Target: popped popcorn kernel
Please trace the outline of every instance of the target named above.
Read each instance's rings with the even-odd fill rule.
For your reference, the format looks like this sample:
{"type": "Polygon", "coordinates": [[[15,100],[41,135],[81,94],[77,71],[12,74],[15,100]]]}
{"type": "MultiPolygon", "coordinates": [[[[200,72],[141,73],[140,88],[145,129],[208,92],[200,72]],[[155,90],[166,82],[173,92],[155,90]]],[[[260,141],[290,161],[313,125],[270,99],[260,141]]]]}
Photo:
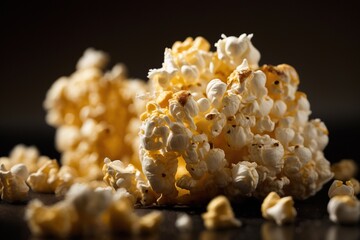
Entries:
{"type": "Polygon", "coordinates": [[[342,160],[338,162],[331,165],[331,170],[334,174],[334,178],[343,181],[347,181],[356,176],[358,169],[358,167],[355,161],[351,159],[342,159],[342,160]]]}
{"type": "Polygon", "coordinates": [[[210,230],[216,230],[240,227],[243,224],[239,220],[235,218],[233,211],[230,204],[228,200],[225,196],[218,196],[209,202],[206,213],[202,214],[202,219],[203,217],[205,227],[210,230]]]}
{"type": "Polygon", "coordinates": [[[351,196],[345,195],[339,195],[331,198],[328,204],[327,208],[329,215],[329,217],[332,222],[346,224],[354,224],[358,222],[360,218],[360,204],[359,200],[351,196]]]}
{"type": "Polygon", "coordinates": [[[274,192],[271,192],[264,200],[261,209],[263,217],[270,220],[274,220],[278,225],[282,225],[286,223],[293,222],[297,214],[296,210],[293,206],[294,202],[291,196],[280,198],[281,197],[274,192]]]}
{"type": "Polygon", "coordinates": [[[334,196],[345,195],[352,197],[354,197],[355,192],[354,189],[353,185],[351,181],[346,181],[345,185],[343,182],[344,181],[334,180],[328,191],[328,194],[329,198],[333,198],[334,196]]]}
{"type": "Polygon", "coordinates": [[[0,166],[0,189],[1,199],[10,203],[15,202],[22,202],[27,200],[29,188],[26,183],[26,179],[28,175],[28,170],[24,164],[17,164],[12,166],[8,171],[2,163],[0,166]]]}

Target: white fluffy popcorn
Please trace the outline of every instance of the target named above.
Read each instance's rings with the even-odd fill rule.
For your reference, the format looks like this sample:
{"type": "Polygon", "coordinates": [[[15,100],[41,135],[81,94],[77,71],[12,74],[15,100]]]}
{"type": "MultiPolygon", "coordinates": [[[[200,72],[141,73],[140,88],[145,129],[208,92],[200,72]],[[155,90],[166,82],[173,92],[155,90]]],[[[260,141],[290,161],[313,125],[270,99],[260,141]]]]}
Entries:
{"type": "Polygon", "coordinates": [[[26,183],[26,179],[28,175],[28,170],[24,164],[17,164],[13,166],[8,171],[2,163],[0,166],[0,189],[1,199],[8,202],[18,202],[27,201],[29,188],[26,183]]]}
{"type": "Polygon", "coordinates": [[[141,168],[151,187],[158,196],[157,202],[172,204],[183,202],[196,202],[210,199],[219,194],[225,194],[229,197],[247,196],[264,197],[273,190],[281,195],[291,195],[299,199],[304,199],[315,194],[333,176],[329,163],[323,155],[323,150],[328,142],[328,132],[325,125],[319,119],[309,120],[310,106],[305,94],[298,91],[299,78],[294,68],[285,64],[276,66],[266,65],[258,68],[259,53],[251,44],[251,34],[238,37],[224,37],[216,44],[217,52],[211,52],[205,39],[199,37],[194,40],[189,38],[182,42],[175,43],[172,49],[166,49],[162,68],[150,70],[149,75],[151,92],[148,99],[146,110],[140,117],[142,124],[140,128],[140,158],[141,168]]]}
{"type": "Polygon", "coordinates": [[[206,213],[202,214],[202,219],[203,217],[205,227],[208,229],[212,230],[216,230],[232,228],[240,227],[243,224],[239,220],[235,218],[233,211],[230,204],[228,200],[225,196],[218,196],[209,202],[206,213]]]}
{"type": "Polygon", "coordinates": [[[346,224],[354,224],[358,222],[360,218],[360,201],[355,198],[351,196],[345,195],[340,196],[339,194],[339,196],[335,196],[331,198],[328,204],[327,208],[329,215],[329,217],[332,222],[346,224]]]}
{"type": "Polygon", "coordinates": [[[328,194],[329,198],[333,198],[335,196],[339,196],[346,195],[352,197],[354,197],[354,189],[353,185],[351,181],[346,181],[345,185],[343,182],[344,181],[334,180],[328,191],[328,194]]]}
{"type": "Polygon", "coordinates": [[[277,193],[273,192],[271,192],[264,200],[262,205],[261,208],[262,214],[265,219],[274,220],[278,225],[282,225],[286,223],[293,222],[297,214],[296,210],[293,206],[294,202],[291,196],[281,198],[277,193]]]}
{"type": "Polygon", "coordinates": [[[221,39],[216,43],[218,57],[227,64],[233,67],[240,65],[243,59],[247,59],[251,67],[256,68],[258,67],[258,63],[260,59],[260,54],[258,50],[252,45],[251,40],[253,36],[252,34],[247,35],[242,33],[238,38],[233,36],[227,37],[223,34],[221,39]]]}

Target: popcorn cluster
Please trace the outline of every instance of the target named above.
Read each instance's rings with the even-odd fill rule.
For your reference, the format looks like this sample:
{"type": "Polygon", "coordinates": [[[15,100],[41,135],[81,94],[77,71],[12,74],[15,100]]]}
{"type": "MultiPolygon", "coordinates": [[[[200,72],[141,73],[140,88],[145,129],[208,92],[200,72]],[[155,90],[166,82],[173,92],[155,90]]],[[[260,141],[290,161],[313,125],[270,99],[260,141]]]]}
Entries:
{"type": "MultiPolygon", "coordinates": [[[[300,199],[304,199],[316,193],[333,175],[328,161],[324,157],[323,150],[328,142],[328,132],[326,126],[319,119],[309,120],[310,105],[305,94],[298,91],[299,79],[295,69],[285,63],[277,66],[266,65],[259,67],[260,54],[251,42],[252,35],[243,34],[239,37],[223,37],[215,44],[216,52],[210,51],[210,44],[201,37],[195,39],[189,38],[182,42],[176,42],[171,49],[165,49],[164,63],[161,68],[150,70],[149,75],[151,94],[144,96],[148,101],[145,112],[141,115],[140,140],[140,153],[141,171],[150,186],[145,188],[153,191],[157,204],[170,204],[196,202],[210,199],[216,195],[223,194],[229,197],[248,196],[264,197],[273,190],[281,195],[290,195],[300,199]]],[[[135,181],[129,189],[135,189],[139,192],[139,185],[135,181]]]]}
{"type": "Polygon", "coordinates": [[[62,154],[61,164],[69,167],[75,172],[76,176],[88,180],[102,180],[102,165],[105,157],[122,159],[123,162],[138,162],[136,138],[140,122],[137,117],[145,108],[145,103],[134,101],[136,94],[146,92],[146,84],[139,80],[127,80],[125,67],[120,64],[114,66],[111,71],[104,72],[104,68],[108,60],[108,56],[103,52],[92,49],[87,49],[82,57],[78,62],[74,73],[68,77],[61,77],[54,83],[47,94],[44,106],[47,111],[46,119],[49,124],[57,128],[56,135],[56,147],[62,154]]]}

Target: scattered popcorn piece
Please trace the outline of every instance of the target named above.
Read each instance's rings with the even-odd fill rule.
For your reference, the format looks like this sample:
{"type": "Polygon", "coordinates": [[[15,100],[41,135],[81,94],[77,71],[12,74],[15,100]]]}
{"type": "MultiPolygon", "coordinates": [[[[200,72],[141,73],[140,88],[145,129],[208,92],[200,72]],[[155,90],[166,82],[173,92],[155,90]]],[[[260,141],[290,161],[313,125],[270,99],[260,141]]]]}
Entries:
{"type": "Polygon", "coordinates": [[[78,215],[74,207],[70,204],[64,201],[56,204],[52,206],[45,206],[40,200],[36,199],[30,202],[27,207],[25,213],[25,218],[32,233],[37,236],[54,236],[63,238],[68,237],[72,234],[74,234],[74,230],[75,226],[78,221],[78,215]]]}
{"type": "Polygon", "coordinates": [[[56,160],[52,160],[48,161],[42,166],[34,173],[30,174],[28,178],[27,177],[27,182],[32,190],[35,192],[50,193],[54,193],[57,186],[57,174],[59,170],[59,168],[58,164],[56,160]]]}
{"type": "Polygon", "coordinates": [[[155,211],[141,217],[135,214],[133,208],[134,203],[128,195],[124,188],[118,189],[114,195],[112,187],[93,187],[88,184],[80,183],[75,183],[70,188],[63,200],[51,206],[46,206],[37,199],[31,201],[28,205],[25,212],[25,218],[32,233],[38,236],[53,236],[58,237],[85,236],[105,233],[109,231],[118,232],[123,232],[133,234],[148,234],[157,231],[163,218],[161,212],[155,211]]]}
{"type": "Polygon", "coordinates": [[[191,231],[193,228],[193,223],[191,218],[188,214],[184,213],[180,213],[182,214],[178,214],[175,224],[175,225],[180,231],[187,232],[191,231]]]}
{"type": "Polygon", "coordinates": [[[351,181],[346,181],[346,184],[343,183],[343,181],[335,180],[334,181],[330,187],[328,193],[329,198],[333,198],[334,196],[345,195],[352,197],[354,197],[354,189],[353,185],[351,181]]]}
{"type": "Polygon", "coordinates": [[[29,188],[26,183],[26,179],[28,174],[28,170],[24,164],[16,164],[11,167],[10,171],[6,170],[5,166],[1,163],[0,170],[0,189],[1,199],[8,202],[18,202],[27,201],[29,188]]]}
{"type": "Polygon", "coordinates": [[[163,217],[163,216],[161,212],[159,211],[151,211],[153,212],[147,214],[144,216],[140,217],[136,223],[135,222],[134,233],[137,234],[150,234],[154,232],[158,231],[161,221],[162,223],[163,217]]]}
{"type": "Polygon", "coordinates": [[[11,169],[11,167],[17,164],[24,164],[26,167],[29,173],[32,173],[38,170],[39,167],[49,160],[49,158],[45,156],[40,156],[39,152],[37,148],[32,146],[30,147],[24,146],[26,145],[19,144],[14,147],[11,151],[9,157],[1,157],[0,160],[0,164],[4,164],[5,168],[7,169],[11,169]]]}
{"type": "Polygon", "coordinates": [[[339,195],[332,198],[331,198],[328,204],[327,208],[329,215],[330,220],[333,222],[338,223],[349,224],[353,224],[358,222],[360,218],[360,201],[355,198],[351,196],[345,195],[339,196],[339,195]]]}
{"type": "Polygon", "coordinates": [[[358,195],[360,192],[360,184],[358,180],[354,178],[352,178],[348,181],[350,181],[354,190],[354,195],[358,195]]]}
{"type": "Polygon", "coordinates": [[[208,204],[206,213],[202,214],[202,219],[203,217],[205,227],[210,230],[217,230],[238,227],[240,227],[242,223],[238,220],[235,217],[232,209],[230,204],[228,200],[225,196],[219,196],[215,198],[208,204]]]}
{"type": "Polygon", "coordinates": [[[261,208],[263,217],[270,220],[274,220],[278,225],[283,225],[284,223],[293,222],[295,218],[297,213],[294,207],[293,208],[294,202],[291,196],[280,198],[280,197],[277,193],[273,192],[271,192],[264,200],[262,205],[261,208]]]}
{"type": "Polygon", "coordinates": [[[343,181],[347,181],[356,176],[358,169],[357,165],[355,161],[351,159],[343,159],[337,163],[332,164],[331,169],[331,170],[334,174],[334,178],[343,181]]]}

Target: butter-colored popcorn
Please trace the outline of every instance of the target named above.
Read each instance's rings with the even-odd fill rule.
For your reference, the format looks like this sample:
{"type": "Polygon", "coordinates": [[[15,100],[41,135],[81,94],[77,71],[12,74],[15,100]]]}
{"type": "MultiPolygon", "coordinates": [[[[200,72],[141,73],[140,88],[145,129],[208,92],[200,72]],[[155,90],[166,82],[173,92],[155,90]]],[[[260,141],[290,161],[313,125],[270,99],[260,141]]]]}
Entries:
{"type": "Polygon", "coordinates": [[[291,196],[281,198],[277,193],[273,192],[271,192],[264,200],[262,205],[261,208],[262,214],[265,219],[273,220],[279,225],[283,225],[284,223],[293,222],[295,218],[297,213],[294,207],[293,208],[294,202],[291,196]]]}
{"type": "Polygon", "coordinates": [[[145,110],[145,103],[136,99],[136,95],[146,93],[146,84],[138,80],[127,80],[124,65],[117,64],[108,72],[103,71],[108,60],[108,56],[103,52],[92,49],[88,49],[77,63],[76,70],[71,76],[59,78],[48,91],[44,104],[47,114],[46,120],[51,125],[57,128],[56,135],[56,147],[62,154],[61,161],[62,165],[72,168],[76,176],[75,181],[84,181],[101,180],[103,176],[102,171],[103,161],[105,157],[120,159],[125,163],[140,164],[137,155],[138,141],[134,140],[138,130],[140,122],[135,119],[145,110]]]}
{"type": "Polygon", "coordinates": [[[146,110],[141,116],[140,139],[140,159],[141,167],[151,187],[159,197],[157,201],[167,199],[167,204],[176,204],[186,199],[191,202],[205,200],[224,193],[230,197],[245,196],[265,197],[272,190],[282,195],[290,195],[300,199],[304,199],[315,194],[328,181],[333,177],[329,162],[324,158],[323,150],[328,142],[328,132],[325,125],[319,119],[309,120],[310,105],[305,94],[298,91],[299,78],[294,68],[285,64],[276,66],[266,65],[258,67],[260,55],[250,42],[252,36],[242,35],[238,38],[225,36],[216,44],[217,52],[211,52],[204,38],[188,39],[183,42],[177,42],[172,49],[165,49],[163,68],[150,70],[148,77],[151,91],[148,100],[146,110]],[[161,181],[160,173],[167,177],[161,181]]]}
{"type": "Polygon", "coordinates": [[[349,224],[353,224],[358,222],[360,218],[360,201],[355,198],[351,196],[345,195],[339,195],[331,198],[328,204],[327,208],[329,215],[330,220],[333,222],[338,223],[349,224]]]}
{"type": "Polygon", "coordinates": [[[18,202],[27,201],[29,188],[26,183],[26,179],[28,175],[28,171],[25,165],[20,163],[12,166],[10,170],[7,170],[3,164],[0,165],[0,189],[1,199],[8,202],[18,202]]]}
{"type": "Polygon", "coordinates": [[[25,212],[25,218],[31,231],[33,235],[40,236],[46,236],[69,237],[70,235],[75,233],[75,227],[78,220],[78,216],[75,209],[73,205],[66,203],[68,202],[63,201],[51,206],[47,206],[43,204],[40,200],[34,198],[28,205],[25,212]]]}
{"type": "Polygon", "coordinates": [[[152,212],[145,215],[139,218],[138,219],[134,224],[133,230],[135,234],[150,234],[157,231],[163,219],[163,217],[162,212],[158,211],[152,211],[152,212]]]}
{"type": "Polygon", "coordinates": [[[354,178],[352,178],[348,181],[350,181],[354,190],[354,195],[358,195],[360,192],[360,184],[358,180],[354,178]]]}
{"type": "Polygon", "coordinates": [[[161,212],[154,211],[144,216],[137,216],[134,212],[133,205],[134,203],[131,199],[131,195],[124,190],[124,188],[118,189],[114,195],[112,187],[102,187],[92,188],[89,184],[79,183],[75,183],[70,188],[63,200],[51,206],[46,206],[37,199],[31,201],[28,205],[25,212],[25,218],[32,233],[38,236],[48,236],[63,237],[95,235],[111,232],[123,232],[133,234],[145,234],[157,231],[163,218],[161,212]]]}
{"type": "Polygon", "coordinates": [[[10,169],[13,166],[17,164],[24,164],[26,167],[29,173],[32,173],[38,170],[39,167],[49,160],[49,158],[45,156],[40,156],[39,152],[37,148],[32,146],[30,147],[25,146],[25,145],[20,144],[16,146],[11,150],[9,157],[1,157],[0,160],[0,164],[4,165],[6,169],[10,169]]]}
{"type": "Polygon", "coordinates": [[[235,217],[231,206],[228,200],[225,196],[219,196],[215,198],[208,204],[206,213],[202,214],[202,219],[203,217],[205,227],[208,229],[212,230],[216,230],[232,228],[240,227],[242,223],[237,219],[235,217]]]}
{"type": "Polygon", "coordinates": [[[345,185],[343,182],[344,181],[334,180],[328,191],[328,194],[329,198],[333,198],[335,196],[339,196],[346,195],[352,197],[354,197],[354,189],[353,185],[351,181],[346,181],[345,185]]]}
{"type": "Polygon", "coordinates": [[[358,167],[355,161],[351,159],[342,159],[342,160],[338,162],[331,165],[331,170],[334,174],[334,178],[343,181],[347,181],[356,176],[358,169],[358,167]]]}
{"type": "Polygon", "coordinates": [[[192,230],[193,228],[193,222],[191,218],[188,214],[184,213],[178,215],[175,224],[176,228],[183,232],[188,232],[192,230]]]}
{"type": "Polygon", "coordinates": [[[57,186],[57,174],[59,170],[59,168],[58,164],[56,160],[51,160],[47,162],[42,166],[34,173],[30,174],[28,178],[27,177],[27,182],[32,190],[36,192],[49,193],[54,193],[57,186]]]}

